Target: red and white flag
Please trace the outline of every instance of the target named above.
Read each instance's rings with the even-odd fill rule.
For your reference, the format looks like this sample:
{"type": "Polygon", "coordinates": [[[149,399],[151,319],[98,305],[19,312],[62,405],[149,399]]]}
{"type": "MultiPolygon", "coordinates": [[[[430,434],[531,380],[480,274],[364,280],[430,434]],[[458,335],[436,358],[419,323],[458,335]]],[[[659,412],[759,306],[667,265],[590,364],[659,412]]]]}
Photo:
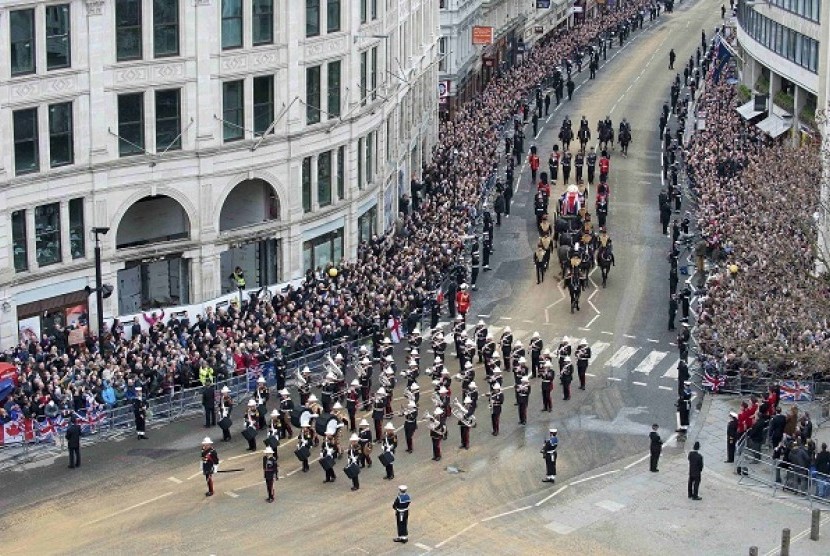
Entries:
{"type": "Polygon", "coordinates": [[[30,419],[23,419],[4,423],[0,429],[0,445],[5,445],[19,443],[26,441],[31,441],[34,437],[33,426],[30,419]]]}

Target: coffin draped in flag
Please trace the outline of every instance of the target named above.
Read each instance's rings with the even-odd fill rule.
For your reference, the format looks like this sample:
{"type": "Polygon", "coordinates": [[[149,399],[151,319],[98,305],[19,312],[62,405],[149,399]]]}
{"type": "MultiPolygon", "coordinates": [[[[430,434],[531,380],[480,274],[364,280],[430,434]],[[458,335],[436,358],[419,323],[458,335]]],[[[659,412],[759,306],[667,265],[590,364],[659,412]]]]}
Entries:
{"type": "Polygon", "coordinates": [[[571,184],[561,198],[561,213],[564,215],[574,215],[578,213],[583,203],[583,199],[576,186],[571,184]]]}
{"type": "Polygon", "coordinates": [[[780,401],[812,401],[812,389],[811,385],[796,381],[782,381],[780,385],[780,401]]]}

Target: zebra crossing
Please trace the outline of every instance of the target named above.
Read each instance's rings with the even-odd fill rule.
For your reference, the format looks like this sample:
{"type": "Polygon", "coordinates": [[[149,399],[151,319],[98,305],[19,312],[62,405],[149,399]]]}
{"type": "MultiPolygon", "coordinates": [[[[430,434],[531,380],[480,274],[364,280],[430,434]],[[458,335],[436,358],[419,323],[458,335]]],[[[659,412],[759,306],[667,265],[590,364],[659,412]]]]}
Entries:
{"type": "MultiPolygon", "coordinates": [[[[613,342],[613,338],[606,336],[601,339],[585,337],[593,353],[588,372],[604,369],[608,375],[608,380],[619,382],[627,379],[638,385],[646,385],[643,381],[652,376],[657,377],[658,381],[667,384],[678,380],[677,368],[680,360],[672,346],[649,339],[642,343],[632,336],[627,334],[619,336],[620,342],[613,342]]],[[[510,327],[515,340],[521,340],[526,346],[535,331],[510,327]]],[[[553,351],[557,348],[563,337],[547,337],[544,330],[539,330],[545,343],[545,347],[553,351]]],[[[503,326],[488,326],[497,343],[504,329],[503,326]]],[[[451,326],[444,328],[445,339],[449,345],[453,342],[451,326]]],[[[474,338],[475,322],[464,327],[470,339],[474,338]]],[[[583,336],[570,336],[569,340],[573,346],[584,338],[583,336]]],[[[674,388],[660,386],[661,389],[674,390],[674,388]]]]}

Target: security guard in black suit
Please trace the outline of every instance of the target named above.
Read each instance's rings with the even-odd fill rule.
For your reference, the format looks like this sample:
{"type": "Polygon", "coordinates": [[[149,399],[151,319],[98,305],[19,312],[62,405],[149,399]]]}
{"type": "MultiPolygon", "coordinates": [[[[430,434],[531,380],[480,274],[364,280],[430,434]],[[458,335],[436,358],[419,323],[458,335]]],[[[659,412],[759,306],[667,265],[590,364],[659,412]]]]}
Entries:
{"type": "Polygon", "coordinates": [[[69,468],[73,469],[81,466],[80,450],[81,427],[76,422],[75,417],[71,417],[70,424],[67,428],[65,435],[67,442],[69,457],[69,468]]]}

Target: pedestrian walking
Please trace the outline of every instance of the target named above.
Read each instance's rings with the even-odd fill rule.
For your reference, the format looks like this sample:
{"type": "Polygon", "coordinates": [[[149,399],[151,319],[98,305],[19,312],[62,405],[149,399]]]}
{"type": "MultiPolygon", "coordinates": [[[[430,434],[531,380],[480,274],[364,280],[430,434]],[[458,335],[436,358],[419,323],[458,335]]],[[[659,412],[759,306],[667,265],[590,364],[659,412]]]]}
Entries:
{"type": "Polygon", "coordinates": [[[672,48],[669,53],[669,64],[668,68],[669,70],[673,70],[676,57],[676,53],[672,48]]]}
{"type": "Polygon", "coordinates": [[[650,472],[659,472],[658,464],[662,449],[662,439],[657,431],[659,427],[656,423],[652,425],[652,430],[649,436],[650,442],[650,472]]]}
{"type": "Polygon", "coordinates": [[[69,463],[68,468],[73,469],[81,466],[80,450],[81,427],[77,424],[75,416],[70,418],[70,424],[65,432],[65,436],[67,443],[69,455],[69,463]]]}
{"type": "Polygon", "coordinates": [[[411,502],[411,498],[408,492],[408,487],[405,485],[400,485],[398,494],[393,504],[393,509],[396,515],[397,535],[392,541],[396,542],[404,543],[408,542],[408,527],[409,509],[411,502]]]}
{"type": "Polygon", "coordinates": [[[699,489],[702,471],[704,467],[704,462],[703,457],[699,452],[700,446],[700,442],[694,442],[693,449],[688,455],[689,466],[688,489],[688,497],[693,500],[698,501],[702,499],[699,495],[699,489]]]}

